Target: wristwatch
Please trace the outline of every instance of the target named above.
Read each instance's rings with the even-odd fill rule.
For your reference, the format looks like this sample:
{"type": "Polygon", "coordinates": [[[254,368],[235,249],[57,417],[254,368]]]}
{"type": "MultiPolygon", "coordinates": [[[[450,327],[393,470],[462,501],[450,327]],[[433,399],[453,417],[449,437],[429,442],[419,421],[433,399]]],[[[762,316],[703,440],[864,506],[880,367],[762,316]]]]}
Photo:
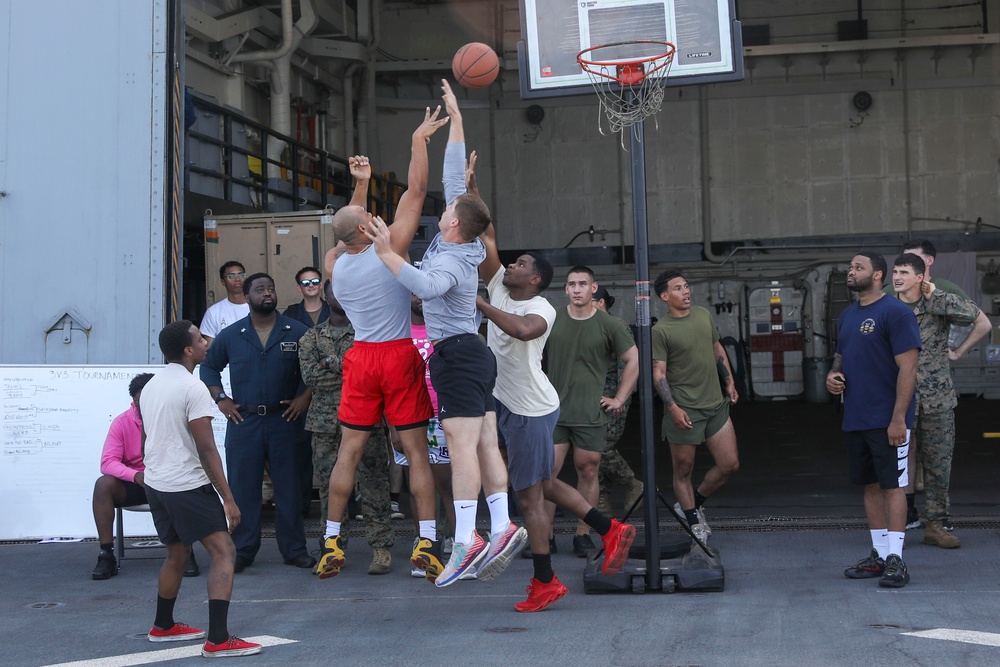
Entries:
{"type": "Polygon", "coordinates": [[[332,362],[332,358],[330,356],[326,356],[321,362],[324,368],[329,369],[332,362]]]}
{"type": "Polygon", "coordinates": [[[217,404],[223,400],[227,399],[230,397],[225,394],[225,392],[221,392],[219,395],[214,398],[214,400],[217,404]]]}

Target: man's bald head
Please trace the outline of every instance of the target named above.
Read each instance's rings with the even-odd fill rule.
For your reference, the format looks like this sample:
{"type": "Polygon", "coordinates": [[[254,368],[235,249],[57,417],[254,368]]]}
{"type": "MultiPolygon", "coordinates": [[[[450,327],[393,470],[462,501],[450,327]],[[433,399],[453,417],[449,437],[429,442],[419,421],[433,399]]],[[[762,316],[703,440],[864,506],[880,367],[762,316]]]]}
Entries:
{"type": "Polygon", "coordinates": [[[333,229],[336,239],[347,244],[361,244],[370,243],[367,237],[360,231],[359,227],[366,225],[371,217],[369,213],[361,206],[347,206],[338,210],[333,217],[333,229]]]}

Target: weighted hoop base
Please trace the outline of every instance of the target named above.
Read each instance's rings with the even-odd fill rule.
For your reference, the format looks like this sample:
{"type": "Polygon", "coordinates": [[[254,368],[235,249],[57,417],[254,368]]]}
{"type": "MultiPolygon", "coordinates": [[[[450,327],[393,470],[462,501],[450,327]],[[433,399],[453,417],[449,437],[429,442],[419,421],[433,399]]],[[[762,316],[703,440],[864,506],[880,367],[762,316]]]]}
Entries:
{"type": "MultiPolygon", "coordinates": [[[[693,542],[687,535],[673,533],[659,534],[661,556],[659,562],[662,584],[662,593],[724,591],[725,575],[718,549],[712,549],[714,557],[707,556],[699,547],[692,548],[693,542]]],[[[602,558],[588,558],[583,575],[585,593],[636,593],[655,592],[646,590],[646,576],[645,545],[643,536],[638,535],[630,551],[629,558],[618,574],[608,577],[601,574],[602,558]]]]}

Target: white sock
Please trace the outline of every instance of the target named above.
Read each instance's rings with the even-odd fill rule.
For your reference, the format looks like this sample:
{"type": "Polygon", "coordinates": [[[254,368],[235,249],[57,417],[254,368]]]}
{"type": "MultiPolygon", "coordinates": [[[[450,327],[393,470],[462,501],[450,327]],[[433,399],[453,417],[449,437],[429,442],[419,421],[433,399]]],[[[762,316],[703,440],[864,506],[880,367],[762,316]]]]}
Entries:
{"type": "Polygon", "coordinates": [[[426,521],[419,521],[419,534],[420,538],[425,538],[433,541],[437,541],[436,520],[428,520],[426,521]]]}
{"type": "Polygon", "coordinates": [[[872,541],[873,549],[875,549],[879,557],[884,560],[889,555],[889,532],[885,529],[873,529],[870,530],[872,541]]]}
{"type": "Polygon", "coordinates": [[[473,535],[476,525],[476,518],[478,507],[478,500],[455,500],[454,505],[456,517],[455,535],[454,540],[461,544],[468,545],[472,543],[474,538],[473,535]]]}
{"type": "Polygon", "coordinates": [[[887,550],[889,554],[894,554],[902,557],[905,534],[905,532],[887,532],[887,550]]]}
{"type": "Polygon", "coordinates": [[[498,535],[508,528],[509,521],[509,515],[508,494],[504,492],[489,495],[486,500],[489,508],[491,520],[491,535],[498,535]]]}
{"type": "Polygon", "coordinates": [[[341,522],[327,520],[326,525],[326,530],[325,534],[324,539],[340,535],[341,527],[341,522]]]}

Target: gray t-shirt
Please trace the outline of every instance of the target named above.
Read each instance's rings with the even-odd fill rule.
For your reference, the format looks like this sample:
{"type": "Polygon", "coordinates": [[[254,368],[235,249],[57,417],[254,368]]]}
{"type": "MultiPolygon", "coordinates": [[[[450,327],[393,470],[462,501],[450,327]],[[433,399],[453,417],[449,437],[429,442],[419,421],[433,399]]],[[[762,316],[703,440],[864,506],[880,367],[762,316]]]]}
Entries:
{"type": "Polygon", "coordinates": [[[410,290],[398,281],[378,257],[373,247],[369,246],[359,253],[341,255],[334,267],[333,291],[355,329],[355,340],[363,342],[384,342],[402,339],[410,339],[410,290]]]}

